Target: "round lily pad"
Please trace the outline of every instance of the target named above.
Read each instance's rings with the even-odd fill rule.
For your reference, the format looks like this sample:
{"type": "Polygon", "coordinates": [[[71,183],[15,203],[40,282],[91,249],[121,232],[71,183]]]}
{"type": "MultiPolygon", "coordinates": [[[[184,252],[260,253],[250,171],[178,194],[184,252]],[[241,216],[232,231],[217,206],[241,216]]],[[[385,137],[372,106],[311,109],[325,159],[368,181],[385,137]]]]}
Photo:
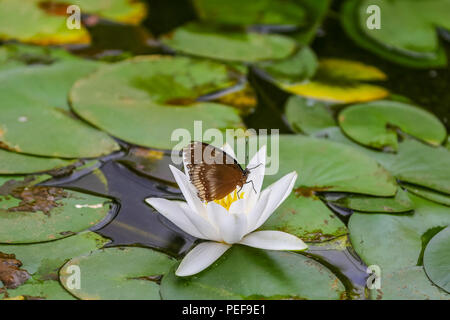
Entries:
{"type": "Polygon", "coordinates": [[[447,227],[432,238],[428,244],[424,252],[423,262],[425,270],[428,276],[435,284],[449,293],[450,293],[450,253],[449,249],[450,245],[450,227],[447,227]]]}
{"type": "Polygon", "coordinates": [[[91,300],[103,299],[108,300],[118,300],[122,299],[133,300],[159,300],[160,298],[158,281],[162,275],[166,273],[175,262],[175,260],[164,254],[151,249],[135,247],[116,247],[99,250],[86,255],[71,259],[60,271],[60,280],[67,290],[80,299],[91,300]],[[70,288],[66,285],[68,277],[71,275],[70,266],[78,266],[82,272],[80,289],[74,289],[70,288]]]}
{"type": "Polygon", "coordinates": [[[161,285],[161,295],[163,299],[176,300],[190,299],[194,300],[201,299],[315,299],[339,299],[343,297],[345,289],[342,283],[332,272],[316,261],[299,254],[289,252],[271,251],[262,250],[243,246],[235,245],[230,249],[209,268],[196,275],[189,277],[176,277],[173,269],[164,276],[161,285]]]}
{"type": "Polygon", "coordinates": [[[0,243],[31,243],[48,241],[67,237],[94,226],[105,218],[110,210],[110,200],[108,199],[56,187],[49,187],[30,185],[9,188],[8,193],[0,196],[0,222],[2,226],[0,230],[0,243]]]}
{"type": "Polygon", "coordinates": [[[80,116],[94,125],[125,141],[142,146],[161,149],[170,149],[177,145],[179,137],[176,133],[185,134],[187,129],[193,138],[194,120],[202,121],[202,129],[214,128],[219,129],[242,127],[241,120],[236,109],[222,104],[196,101],[198,97],[230,86],[236,83],[236,74],[225,65],[209,61],[203,61],[182,57],[142,56],[105,67],[89,77],[78,81],[71,91],[70,98],[73,109],[80,116]]]}
{"type": "Polygon", "coordinates": [[[397,151],[398,146],[397,139],[397,129],[433,145],[440,145],[446,137],[446,130],[443,124],[432,114],[422,109],[403,103],[385,100],[353,105],[347,108],[339,114],[338,120],[343,131],[352,139],[364,145],[380,149],[387,147],[397,151]]]}
{"type": "Polygon", "coordinates": [[[49,66],[23,67],[4,72],[0,76],[0,106],[2,110],[2,117],[0,121],[0,143],[2,147],[18,152],[36,155],[68,158],[87,157],[96,157],[108,154],[119,149],[118,144],[106,134],[89,126],[77,119],[70,113],[67,103],[67,93],[75,80],[94,71],[100,64],[88,61],[76,60],[53,64],[49,66]]]}
{"type": "Polygon", "coordinates": [[[95,1],[85,0],[74,0],[69,3],[64,0],[43,1],[41,0],[28,0],[19,2],[12,0],[0,0],[0,40],[18,40],[22,42],[44,45],[71,44],[86,44],[90,42],[90,37],[88,32],[82,24],[79,28],[68,29],[67,20],[69,16],[66,9],[71,5],[75,5],[79,6],[81,13],[84,14],[89,13],[98,15],[108,19],[126,23],[138,23],[146,16],[146,8],[144,4],[140,2],[129,0],[95,1]]]}
{"type": "Polygon", "coordinates": [[[221,60],[232,61],[255,62],[264,60],[281,59],[285,58],[294,53],[296,49],[296,42],[290,38],[286,36],[274,34],[265,34],[252,32],[238,31],[225,31],[219,27],[194,23],[190,23],[176,29],[174,32],[166,36],[161,39],[163,43],[176,51],[196,56],[211,58],[221,60]]]}
{"type": "Polygon", "coordinates": [[[79,234],[55,241],[33,244],[21,245],[0,245],[0,252],[7,254],[14,254],[16,259],[22,263],[21,269],[26,271],[31,277],[26,282],[15,289],[8,289],[7,292],[10,297],[21,296],[25,296],[29,299],[41,299],[60,300],[75,299],[60,285],[59,280],[58,271],[65,262],[73,257],[88,253],[101,248],[110,241],[92,232],[84,232],[79,234]]]}

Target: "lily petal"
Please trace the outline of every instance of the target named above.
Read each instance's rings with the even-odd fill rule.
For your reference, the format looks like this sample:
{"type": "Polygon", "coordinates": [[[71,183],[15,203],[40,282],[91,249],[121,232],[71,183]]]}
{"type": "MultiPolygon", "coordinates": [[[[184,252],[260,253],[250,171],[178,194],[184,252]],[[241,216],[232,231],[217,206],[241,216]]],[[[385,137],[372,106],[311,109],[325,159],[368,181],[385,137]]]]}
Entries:
{"type": "Polygon", "coordinates": [[[309,247],[299,238],[291,234],[279,231],[258,231],[250,234],[243,238],[239,243],[249,246],[262,249],[275,250],[304,250],[309,247]]]}
{"type": "Polygon", "coordinates": [[[235,243],[241,240],[246,233],[247,229],[247,216],[245,213],[235,214],[231,214],[224,208],[220,205],[214,202],[210,202],[207,206],[208,217],[212,223],[218,227],[221,237],[224,242],[231,244],[235,243]]]}
{"type": "Polygon", "coordinates": [[[177,203],[182,210],[184,214],[189,220],[199,231],[203,235],[202,239],[206,239],[216,241],[221,241],[222,239],[219,233],[219,229],[214,226],[209,220],[198,214],[191,209],[187,203],[181,201],[177,203]]]}
{"type": "Polygon", "coordinates": [[[197,238],[207,239],[198,229],[188,218],[178,204],[174,201],[170,201],[166,199],[160,198],[147,198],[145,201],[158,211],[161,214],[185,232],[197,238]]]}
{"type": "Polygon", "coordinates": [[[233,202],[230,206],[228,212],[230,214],[236,214],[245,213],[246,211],[246,206],[247,202],[246,199],[240,199],[238,200],[233,202]]]}
{"type": "Polygon", "coordinates": [[[248,217],[248,232],[252,232],[253,231],[259,227],[258,222],[262,214],[264,213],[270,198],[271,190],[272,189],[267,188],[266,189],[262,191],[258,200],[256,204],[248,214],[247,219],[248,217]]]}
{"type": "Polygon", "coordinates": [[[230,156],[235,159],[236,159],[236,156],[233,149],[230,144],[226,143],[225,143],[221,149],[230,156]]]}
{"type": "Polygon", "coordinates": [[[278,207],[290,194],[294,186],[295,182],[297,178],[297,172],[293,171],[280,179],[267,188],[271,190],[271,193],[266,207],[264,211],[261,215],[256,225],[256,228],[259,228],[270,216],[278,207]]]}
{"type": "Polygon", "coordinates": [[[221,256],[232,246],[223,243],[211,242],[203,242],[198,245],[191,250],[184,258],[177,269],[175,274],[178,276],[189,276],[197,273],[204,270],[217,260],[221,256]]]}
{"type": "Polygon", "coordinates": [[[265,173],[266,159],[266,147],[264,144],[260,149],[252,158],[248,164],[246,168],[252,169],[247,179],[247,183],[243,187],[243,192],[245,193],[247,201],[247,211],[251,210],[256,203],[258,198],[261,191],[265,173]]]}
{"type": "Polygon", "coordinates": [[[198,213],[206,217],[206,212],[205,207],[201,201],[198,197],[189,180],[188,176],[186,175],[178,169],[171,165],[169,165],[173,175],[180,189],[188,204],[193,211],[198,213]]]}

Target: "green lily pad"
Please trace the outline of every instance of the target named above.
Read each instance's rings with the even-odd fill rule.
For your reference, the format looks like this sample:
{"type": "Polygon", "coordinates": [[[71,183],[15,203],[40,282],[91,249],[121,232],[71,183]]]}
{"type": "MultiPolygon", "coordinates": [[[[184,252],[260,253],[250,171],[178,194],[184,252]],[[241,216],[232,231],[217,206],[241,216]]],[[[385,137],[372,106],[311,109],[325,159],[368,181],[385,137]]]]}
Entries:
{"type": "Polygon", "coordinates": [[[308,242],[321,242],[336,238],[346,234],[348,231],[345,225],[321,200],[316,197],[308,197],[298,196],[293,192],[281,205],[264,224],[260,229],[267,230],[278,230],[293,234],[308,242]]]}
{"type": "Polygon", "coordinates": [[[82,13],[89,13],[98,15],[108,19],[126,23],[138,23],[146,16],[146,6],[142,3],[130,0],[97,1],[81,0],[77,0],[71,1],[68,5],[66,0],[54,0],[50,1],[34,0],[27,0],[19,2],[12,0],[0,0],[0,40],[18,40],[22,42],[44,45],[71,44],[86,44],[90,42],[90,37],[88,32],[83,25],[78,29],[69,29],[67,26],[67,19],[69,15],[66,8],[70,5],[78,5],[82,13]]]}
{"type": "Polygon", "coordinates": [[[222,104],[196,101],[198,97],[230,86],[236,83],[236,77],[232,75],[232,71],[225,65],[209,61],[203,61],[182,57],[142,56],[105,67],[89,77],[81,80],[76,83],[70,94],[70,98],[74,111],[87,121],[117,137],[131,143],[152,148],[163,149],[170,149],[176,145],[178,141],[172,141],[171,137],[175,129],[187,129],[193,137],[194,120],[202,121],[202,129],[215,128],[221,129],[243,127],[237,110],[222,104]]]}
{"type": "Polygon", "coordinates": [[[424,144],[412,139],[407,139],[399,144],[397,154],[375,151],[361,146],[346,138],[338,128],[327,130],[326,135],[328,139],[348,145],[361,152],[375,159],[394,176],[400,180],[413,184],[426,187],[446,194],[450,194],[450,168],[448,164],[450,161],[450,151],[444,147],[432,147],[424,144]]]}
{"type": "Polygon", "coordinates": [[[375,290],[371,290],[370,295],[372,299],[395,300],[450,300],[450,295],[445,293],[445,292],[432,284],[427,277],[422,267],[418,266],[403,269],[387,274],[382,274],[381,285],[381,289],[375,290]]]}
{"type": "Polygon", "coordinates": [[[340,59],[330,59],[323,59],[319,62],[319,66],[315,75],[310,81],[301,81],[286,83],[280,82],[280,87],[288,92],[313,99],[341,103],[347,103],[369,101],[383,98],[389,95],[388,90],[374,84],[364,83],[361,81],[381,81],[386,80],[386,75],[380,70],[374,67],[359,62],[340,59]]]}
{"type": "Polygon", "coordinates": [[[363,212],[394,213],[398,213],[407,212],[413,210],[414,206],[408,195],[408,192],[404,191],[403,189],[399,188],[395,196],[395,197],[386,198],[384,197],[372,197],[357,195],[351,195],[344,197],[338,199],[331,202],[337,205],[354,210],[363,212]]]}
{"type": "Polygon", "coordinates": [[[414,213],[410,215],[378,214],[354,213],[350,218],[348,226],[350,233],[350,239],[355,250],[367,265],[376,265],[380,266],[382,273],[387,274],[404,268],[416,266],[419,260],[422,251],[423,241],[422,237],[427,231],[436,227],[444,227],[450,224],[450,208],[431,202],[419,197],[409,194],[410,198],[413,202],[415,208],[414,213]]]}
{"type": "Polygon", "coordinates": [[[331,111],[328,107],[328,104],[322,101],[308,99],[298,96],[291,96],[286,103],[285,109],[286,119],[293,130],[297,132],[301,132],[310,135],[321,131],[324,129],[335,126],[336,124],[331,111]]]}
{"type": "Polygon", "coordinates": [[[80,299],[95,300],[99,299],[114,300],[126,299],[129,300],[159,300],[160,298],[158,281],[161,276],[166,273],[176,261],[164,254],[150,249],[135,247],[116,247],[99,250],[86,255],[71,259],[60,271],[60,280],[67,290],[80,299]],[[68,268],[75,265],[79,267],[82,271],[81,285],[79,289],[71,289],[66,286],[67,278],[72,274],[68,268]]]}
{"type": "Polygon", "coordinates": [[[448,25],[446,14],[449,3],[447,0],[416,1],[412,2],[403,0],[397,1],[379,0],[375,1],[361,0],[346,0],[341,9],[341,24],[349,36],[360,46],[390,61],[411,67],[422,68],[445,66],[447,61],[444,49],[439,45],[435,30],[437,25],[443,26],[448,25]],[[366,11],[369,5],[376,5],[380,7],[382,28],[378,29],[367,29],[366,22],[370,15],[366,11]],[[411,34],[415,35],[412,39],[411,34]]]}
{"type": "Polygon", "coordinates": [[[21,154],[0,149],[0,174],[24,174],[48,171],[64,167],[75,162],[72,160],[67,160],[52,158],[45,158],[21,154]]]}
{"type": "Polygon", "coordinates": [[[339,115],[338,120],[343,131],[351,138],[361,144],[375,148],[380,149],[387,147],[397,150],[398,146],[396,128],[400,130],[433,145],[440,145],[446,137],[446,130],[443,124],[432,114],[422,109],[407,104],[385,100],[353,105],[343,110],[339,115]],[[420,122],[420,126],[416,124],[420,122]]]}
{"type": "Polygon", "coordinates": [[[447,227],[432,238],[428,244],[424,252],[423,262],[425,270],[428,276],[433,282],[435,284],[450,294],[450,253],[449,249],[450,245],[450,227],[447,227]]]}
{"type": "Polygon", "coordinates": [[[290,38],[285,36],[273,34],[264,34],[252,32],[236,31],[225,31],[219,27],[195,23],[190,23],[176,29],[173,33],[162,38],[163,43],[176,51],[196,56],[229,61],[255,62],[264,60],[281,59],[285,58],[294,53],[296,49],[296,42],[290,38]]]}
{"type": "Polygon", "coordinates": [[[57,63],[50,66],[23,67],[0,73],[0,105],[2,109],[2,117],[0,121],[0,142],[2,147],[18,152],[44,156],[69,158],[86,157],[96,157],[108,154],[119,149],[118,144],[106,134],[89,126],[75,118],[69,111],[67,100],[68,91],[76,79],[87,75],[97,69],[101,64],[82,60],[57,63]]]}
{"type": "Polygon", "coordinates": [[[110,200],[108,199],[56,187],[34,186],[31,181],[26,187],[22,183],[10,185],[6,187],[4,182],[2,189],[8,191],[0,196],[0,222],[2,226],[0,230],[0,243],[28,243],[43,242],[67,237],[94,226],[105,218],[110,210],[110,200]]]}
{"type": "Polygon", "coordinates": [[[161,295],[163,299],[177,300],[190,299],[196,300],[201,299],[324,299],[339,299],[343,297],[345,292],[344,286],[332,272],[316,261],[299,254],[288,252],[268,251],[236,245],[230,249],[209,268],[196,275],[189,277],[177,277],[174,273],[174,269],[164,276],[161,285],[161,295]]]}
{"type": "Polygon", "coordinates": [[[450,206],[450,195],[447,195],[442,193],[436,192],[427,188],[420,187],[416,185],[414,185],[402,183],[402,186],[412,193],[419,196],[432,201],[449,206],[450,206]]]}
{"type": "Polygon", "coordinates": [[[73,257],[88,253],[101,248],[110,241],[92,232],[85,232],[56,241],[35,244],[21,245],[0,245],[0,252],[8,254],[14,254],[16,258],[22,262],[21,268],[27,271],[32,277],[16,289],[8,289],[7,293],[10,297],[19,296],[24,296],[54,300],[59,299],[63,300],[74,299],[61,285],[59,281],[58,271],[65,262],[73,257]]]}
{"type": "Polygon", "coordinates": [[[194,0],[193,3],[199,18],[204,21],[209,21],[215,23],[234,25],[256,25],[260,24],[277,25],[285,25],[298,26],[306,23],[306,14],[305,10],[297,1],[263,0],[244,2],[237,0],[231,0],[224,6],[222,0],[194,0]]]}

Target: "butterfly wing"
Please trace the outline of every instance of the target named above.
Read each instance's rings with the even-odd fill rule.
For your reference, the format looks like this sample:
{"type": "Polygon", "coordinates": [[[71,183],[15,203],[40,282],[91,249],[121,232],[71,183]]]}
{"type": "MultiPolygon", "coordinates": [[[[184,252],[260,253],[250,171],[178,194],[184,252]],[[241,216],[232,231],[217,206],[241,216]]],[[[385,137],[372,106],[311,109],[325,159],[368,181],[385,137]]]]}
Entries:
{"type": "Polygon", "coordinates": [[[244,178],[244,172],[236,160],[221,150],[205,143],[197,142],[193,142],[183,150],[183,155],[191,182],[196,188],[198,192],[198,196],[204,201],[211,201],[223,198],[235,189],[238,185],[242,186],[244,178]]]}

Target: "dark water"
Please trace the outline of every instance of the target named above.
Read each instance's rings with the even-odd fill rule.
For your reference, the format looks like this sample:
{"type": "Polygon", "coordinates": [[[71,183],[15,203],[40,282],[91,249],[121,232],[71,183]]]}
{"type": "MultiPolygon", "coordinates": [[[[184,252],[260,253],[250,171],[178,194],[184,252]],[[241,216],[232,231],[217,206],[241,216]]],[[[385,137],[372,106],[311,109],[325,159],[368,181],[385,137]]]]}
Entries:
{"type": "MultiPolygon", "coordinates": [[[[156,212],[144,202],[147,197],[160,197],[170,199],[183,199],[179,189],[170,183],[140,174],[123,164],[127,150],[102,159],[100,169],[108,183],[108,188],[99,182],[98,174],[92,172],[87,174],[55,179],[45,184],[54,185],[110,197],[117,204],[111,216],[106,222],[97,227],[96,232],[113,240],[112,245],[134,245],[155,248],[176,257],[184,255],[193,245],[196,239],[186,234],[156,212]]],[[[357,47],[342,31],[335,15],[331,11],[312,46],[318,57],[333,57],[357,60],[380,68],[388,75],[389,80],[381,84],[397,94],[404,95],[435,114],[449,127],[450,83],[450,73],[448,69],[424,70],[411,69],[396,65],[375,56],[357,47]]],[[[194,12],[187,2],[179,0],[163,1],[149,0],[152,9],[142,28],[106,23],[101,23],[91,28],[94,44],[88,48],[76,48],[75,52],[84,56],[114,60],[122,59],[125,51],[134,54],[165,53],[152,36],[166,32],[179,25],[194,18],[194,12]]],[[[312,245],[305,254],[314,258],[330,268],[343,282],[352,298],[364,298],[364,287],[367,276],[365,265],[351,248],[342,251],[312,245]]],[[[250,69],[249,80],[258,95],[258,105],[257,112],[245,118],[246,125],[250,128],[279,128],[282,133],[291,132],[283,120],[282,106],[288,95],[262,79],[257,70],[250,69]]],[[[347,210],[330,205],[328,206],[346,224],[351,213],[347,210]]],[[[169,162],[160,166],[165,172],[155,172],[155,176],[167,176],[169,162]]],[[[450,57],[450,47],[447,42],[446,47],[450,57]]]]}

